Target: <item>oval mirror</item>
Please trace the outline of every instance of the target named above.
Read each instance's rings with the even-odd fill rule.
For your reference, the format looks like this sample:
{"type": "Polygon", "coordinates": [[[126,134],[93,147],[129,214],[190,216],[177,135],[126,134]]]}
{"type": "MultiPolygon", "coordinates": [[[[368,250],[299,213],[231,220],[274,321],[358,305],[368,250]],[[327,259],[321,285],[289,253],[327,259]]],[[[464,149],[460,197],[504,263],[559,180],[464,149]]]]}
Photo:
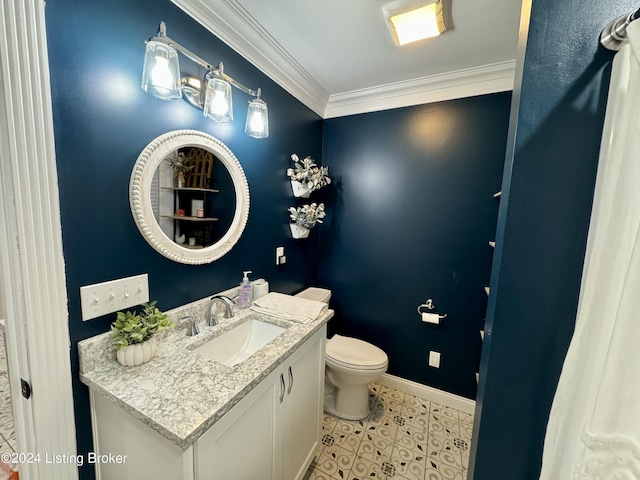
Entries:
{"type": "Polygon", "coordinates": [[[245,174],[238,160],[226,145],[211,135],[196,130],[177,130],[162,135],[150,142],[138,157],[131,175],[129,193],[130,207],[136,225],[147,242],[162,255],[177,262],[188,264],[202,264],[209,263],[225,255],[238,241],[246,225],[249,211],[249,189],[245,174]]]}

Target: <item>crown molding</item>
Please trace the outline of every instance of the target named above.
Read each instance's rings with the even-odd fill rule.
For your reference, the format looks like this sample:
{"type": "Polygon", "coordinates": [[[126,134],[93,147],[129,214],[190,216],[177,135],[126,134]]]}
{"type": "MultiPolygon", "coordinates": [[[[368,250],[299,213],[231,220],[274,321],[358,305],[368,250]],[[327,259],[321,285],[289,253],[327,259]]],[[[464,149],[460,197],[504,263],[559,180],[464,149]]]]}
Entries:
{"type": "Polygon", "coordinates": [[[172,2],[219,38],[301,102],[322,117],[330,95],[322,87],[260,24],[237,0],[223,0],[215,2],[199,0],[172,0],[172,2]]]}
{"type": "Polygon", "coordinates": [[[514,81],[516,61],[513,60],[441,74],[430,76],[332,95],[324,111],[324,118],[331,118],[441,101],[512,90],[514,81]]]}

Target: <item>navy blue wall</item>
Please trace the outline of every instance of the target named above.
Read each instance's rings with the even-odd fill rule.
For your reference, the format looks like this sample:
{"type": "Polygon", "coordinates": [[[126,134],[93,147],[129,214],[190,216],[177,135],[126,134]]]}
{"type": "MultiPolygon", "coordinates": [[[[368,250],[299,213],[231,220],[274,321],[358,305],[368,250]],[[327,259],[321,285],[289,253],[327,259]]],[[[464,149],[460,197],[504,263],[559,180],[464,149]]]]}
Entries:
{"type": "Polygon", "coordinates": [[[479,330],[483,327],[487,298],[484,288],[489,282],[493,251],[488,242],[494,240],[498,206],[493,196],[501,187],[511,93],[495,94],[340,118],[325,121],[323,160],[334,180],[334,188],[324,194],[329,213],[320,234],[321,254],[318,283],[333,290],[332,306],[336,311],[331,330],[365,339],[385,350],[389,357],[389,373],[459,395],[474,399],[481,344],[479,330]],[[440,312],[449,315],[439,326],[423,323],[415,309],[428,298],[433,298],[440,312]],[[438,370],[428,366],[428,350],[441,351],[441,366],[438,370]]]}
{"type": "Polygon", "coordinates": [[[518,479],[533,480],[539,477],[544,436],[552,400],[574,326],[604,115],[612,54],[599,48],[597,40],[601,30],[615,16],[627,13],[637,6],[636,0],[565,0],[533,0],[521,89],[518,85],[513,97],[520,95],[519,110],[512,118],[511,131],[515,135],[514,150],[508,155],[498,225],[498,244],[492,278],[492,293],[487,314],[487,334],[482,356],[470,472],[474,480],[518,479]]]}
{"type": "MultiPolygon", "coordinates": [[[[289,234],[287,207],[293,205],[290,185],[285,174],[292,152],[320,159],[322,144],[322,120],[167,0],[111,0],[107,1],[56,0],[47,2],[46,12],[52,85],[54,121],[70,323],[75,401],[79,454],[92,449],[87,389],[78,382],[76,343],[80,340],[107,331],[113,315],[82,323],[79,296],[80,286],[141,273],[149,273],[150,295],[163,310],[201,298],[240,283],[242,270],[251,269],[256,277],[266,277],[274,290],[293,292],[315,281],[317,236],[314,232],[307,242],[293,241],[289,234]],[[228,255],[208,266],[190,266],[174,263],[161,256],[146,243],[133,222],[128,203],[128,189],[130,174],[138,155],[153,138],[168,131],[183,128],[196,129],[209,133],[223,141],[235,154],[245,170],[251,193],[251,209],[247,227],[239,242],[228,255]],[[251,88],[261,87],[269,107],[271,136],[265,140],[252,139],[243,134],[248,96],[234,89],[235,123],[223,125],[204,119],[201,112],[183,101],[165,102],[145,94],[139,87],[144,53],[144,40],[156,33],[161,19],[167,23],[168,35],[211,62],[224,61],[227,73],[251,88]],[[275,248],[278,244],[286,246],[288,263],[277,269],[274,264],[275,248]]],[[[181,56],[182,72],[202,75],[195,65],[181,56]]],[[[82,478],[93,478],[92,467],[82,468],[82,478]]]]}

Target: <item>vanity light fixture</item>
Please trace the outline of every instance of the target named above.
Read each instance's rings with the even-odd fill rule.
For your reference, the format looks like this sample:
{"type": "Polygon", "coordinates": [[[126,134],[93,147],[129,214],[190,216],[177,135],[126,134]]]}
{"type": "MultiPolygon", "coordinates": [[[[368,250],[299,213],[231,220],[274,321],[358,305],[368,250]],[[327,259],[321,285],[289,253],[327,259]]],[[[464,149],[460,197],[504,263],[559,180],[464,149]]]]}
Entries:
{"type": "Polygon", "coordinates": [[[158,35],[147,40],[141,86],[144,91],[163,100],[172,100],[183,98],[194,107],[202,109],[204,116],[218,122],[233,122],[232,86],[255,98],[249,102],[245,133],[255,138],[267,138],[269,133],[267,104],[261,98],[261,90],[251,90],[224,73],[222,61],[216,67],[173,40],[166,35],[166,24],[160,21],[158,35]],[[207,70],[202,80],[194,77],[181,77],[177,52],[181,53],[207,70]]]}
{"type": "Polygon", "coordinates": [[[442,0],[398,0],[383,6],[383,11],[387,25],[397,47],[403,45],[427,38],[438,36],[446,30],[442,8],[442,0]]]}

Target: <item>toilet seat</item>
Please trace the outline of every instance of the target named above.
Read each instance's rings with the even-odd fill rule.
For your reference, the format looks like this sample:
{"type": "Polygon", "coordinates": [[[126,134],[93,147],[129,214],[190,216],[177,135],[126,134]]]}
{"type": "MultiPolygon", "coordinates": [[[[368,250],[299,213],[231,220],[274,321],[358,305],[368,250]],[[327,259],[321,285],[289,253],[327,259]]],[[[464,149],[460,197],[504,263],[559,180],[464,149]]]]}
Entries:
{"type": "Polygon", "coordinates": [[[346,368],[361,370],[376,370],[387,366],[388,362],[388,358],[384,351],[377,347],[365,341],[336,334],[335,336],[326,343],[326,360],[339,366],[346,368]]]}

